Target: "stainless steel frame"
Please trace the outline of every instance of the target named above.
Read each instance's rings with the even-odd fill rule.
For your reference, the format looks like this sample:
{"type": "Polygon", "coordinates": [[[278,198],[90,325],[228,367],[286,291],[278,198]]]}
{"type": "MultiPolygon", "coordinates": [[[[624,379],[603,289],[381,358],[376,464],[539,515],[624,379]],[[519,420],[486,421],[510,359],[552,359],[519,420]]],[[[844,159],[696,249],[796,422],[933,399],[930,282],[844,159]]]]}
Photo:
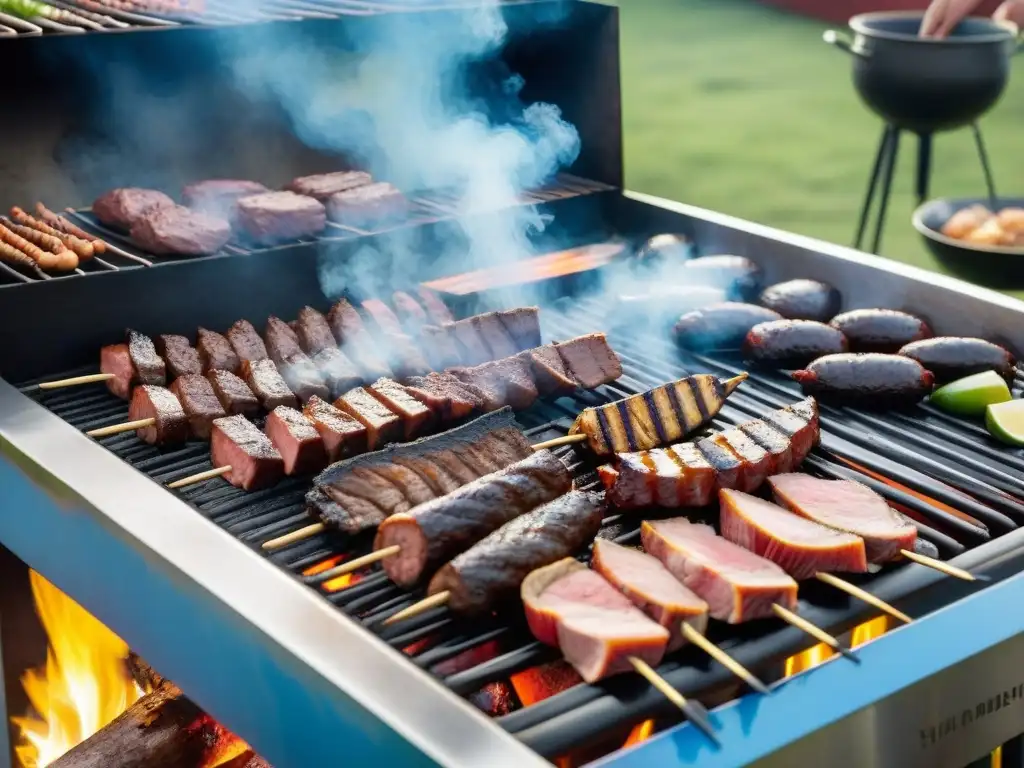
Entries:
{"type": "MultiPolygon", "coordinates": [[[[308,590],[163,489],[0,380],[0,541],[120,634],[137,651],[278,768],[339,764],[519,768],[549,764],[308,590]]],[[[610,756],[604,763],[676,765],[699,756],[703,765],[739,765],[777,751],[791,765],[811,755],[818,764],[870,766],[952,766],[963,755],[947,748],[927,751],[925,763],[908,747],[890,748],[896,738],[913,739],[945,709],[931,699],[958,685],[979,701],[997,694],[990,684],[1010,685],[1024,646],[1017,638],[1024,623],[1017,608],[1024,600],[1024,577],[1006,580],[872,644],[856,671],[847,662],[831,663],[788,684],[771,698],[747,698],[717,710],[724,748],[713,753],[686,724],[625,754],[610,756]]],[[[836,246],[669,201],[629,193],[610,202],[610,215],[658,231],[689,231],[706,250],[741,252],[758,259],[773,280],[805,275],[843,284],[848,304],[922,307],[939,329],[1024,341],[1024,303],[957,281],[836,246]]],[[[975,730],[977,754],[1011,736],[1002,716],[975,730]]],[[[1007,572],[1022,568],[1024,531],[999,539],[1007,572]]]]}

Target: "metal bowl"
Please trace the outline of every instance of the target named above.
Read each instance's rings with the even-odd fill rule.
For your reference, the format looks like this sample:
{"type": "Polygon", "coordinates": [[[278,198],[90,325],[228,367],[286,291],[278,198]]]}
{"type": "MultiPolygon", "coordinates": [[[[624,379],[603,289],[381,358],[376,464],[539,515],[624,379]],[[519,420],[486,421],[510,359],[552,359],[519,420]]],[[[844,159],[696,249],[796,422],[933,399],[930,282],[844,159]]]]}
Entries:
{"type": "MultiPolygon", "coordinates": [[[[936,259],[952,273],[976,283],[1000,289],[1024,288],[1024,247],[985,246],[966,242],[948,237],[941,232],[942,226],[958,211],[979,204],[991,209],[991,201],[986,197],[971,198],[942,198],[929,201],[918,207],[912,215],[913,226],[922,236],[927,246],[936,259]]],[[[1024,207],[1024,198],[998,198],[997,210],[1008,207],[1024,207]]]]}
{"type": "Polygon", "coordinates": [[[857,91],[866,105],[889,123],[899,128],[924,134],[959,128],[974,122],[998,101],[1008,81],[1010,56],[1018,49],[1018,28],[1012,23],[977,17],[965,18],[946,39],[920,38],[918,34],[924,14],[920,12],[879,12],[853,16],[848,23],[854,37],[850,42],[833,30],[826,31],[823,39],[852,54],[853,60],[853,78],[857,91]]]}

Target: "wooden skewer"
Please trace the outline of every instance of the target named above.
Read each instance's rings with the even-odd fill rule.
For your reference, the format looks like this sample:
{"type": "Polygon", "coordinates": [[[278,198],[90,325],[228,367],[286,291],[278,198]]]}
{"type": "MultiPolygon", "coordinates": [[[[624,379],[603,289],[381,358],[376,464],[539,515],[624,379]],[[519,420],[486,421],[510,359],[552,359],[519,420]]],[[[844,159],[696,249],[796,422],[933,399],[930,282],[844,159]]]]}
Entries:
{"type": "Polygon", "coordinates": [[[156,418],[147,418],[139,420],[132,421],[92,430],[85,433],[88,436],[96,438],[104,437],[145,428],[152,426],[156,423],[156,418]]]}
{"type": "Polygon", "coordinates": [[[47,390],[56,389],[76,386],[99,382],[104,382],[114,378],[115,374],[105,373],[98,373],[69,378],[50,382],[43,382],[38,385],[38,389],[47,390]]]}
{"type": "Polygon", "coordinates": [[[684,622],[681,627],[684,638],[701,649],[737,677],[745,682],[751,689],[768,696],[772,691],[761,681],[742,665],[689,624],[684,622]]]}
{"type": "Polygon", "coordinates": [[[170,483],[166,487],[170,489],[175,489],[198,483],[213,478],[223,476],[232,470],[232,465],[225,465],[216,468],[192,475],[170,483]]]}
{"type": "Polygon", "coordinates": [[[815,575],[818,580],[837,588],[856,598],[877,608],[892,617],[904,623],[911,623],[911,617],[879,598],[849,582],[828,573],[819,572],[815,575]]]}
{"type": "Polygon", "coordinates": [[[326,530],[326,526],[322,523],[315,523],[273,539],[267,541],[262,545],[262,549],[269,551],[281,548],[302,540],[316,535],[326,530]]]}
{"type": "Polygon", "coordinates": [[[648,664],[641,659],[632,656],[628,658],[635,671],[643,677],[667,699],[684,713],[689,720],[717,745],[720,743],[713,731],[712,727],[703,713],[675,689],[648,664]]]}
{"type": "Polygon", "coordinates": [[[852,661],[860,664],[860,659],[837,639],[812,623],[776,603],[772,607],[777,617],[809,635],[819,642],[825,644],[852,661]]]}
{"type": "Polygon", "coordinates": [[[445,605],[450,598],[451,594],[449,590],[443,590],[427,597],[385,619],[382,623],[385,626],[417,616],[428,610],[445,605]]]}
{"type": "Polygon", "coordinates": [[[924,566],[932,568],[952,577],[967,581],[975,581],[979,578],[965,570],[938,560],[909,550],[904,549],[900,552],[906,558],[924,566]]]}
{"type": "Polygon", "coordinates": [[[318,578],[325,580],[332,579],[355,571],[391,556],[399,553],[402,548],[398,545],[392,545],[344,563],[318,574],[318,578]]]}
{"type": "Polygon", "coordinates": [[[556,438],[533,445],[532,448],[535,451],[571,444],[583,442],[587,440],[587,435],[580,433],[576,433],[556,438]]]}

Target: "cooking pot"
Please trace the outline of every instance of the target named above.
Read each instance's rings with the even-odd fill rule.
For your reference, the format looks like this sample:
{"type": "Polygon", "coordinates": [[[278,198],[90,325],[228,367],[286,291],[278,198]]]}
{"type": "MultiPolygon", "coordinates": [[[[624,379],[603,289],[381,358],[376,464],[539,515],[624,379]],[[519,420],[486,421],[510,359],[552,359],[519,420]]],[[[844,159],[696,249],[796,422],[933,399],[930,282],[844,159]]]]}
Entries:
{"type": "Polygon", "coordinates": [[[944,39],[920,38],[918,34],[924,13],[911,11],[866,13],[852,17],[848,23],[854,39],[850,40],[833,30],[825,31],[824,40],[852,54],[853,78],[858,93],[867,106],[889,123],[899,128],[925,134],[962,127],[975,121],[996,103],[1006,86],[1010,68],[1009,59],[1020,47],[1017,27],[1012,23],[977,17],[966,18],[944,39]]]}

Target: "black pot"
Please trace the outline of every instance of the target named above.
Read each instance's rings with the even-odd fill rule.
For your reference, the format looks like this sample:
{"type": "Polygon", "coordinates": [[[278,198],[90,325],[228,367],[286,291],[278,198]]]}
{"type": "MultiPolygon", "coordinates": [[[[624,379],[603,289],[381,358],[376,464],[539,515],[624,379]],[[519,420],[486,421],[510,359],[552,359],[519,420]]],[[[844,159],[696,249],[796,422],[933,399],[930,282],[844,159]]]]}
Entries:
{"type": "MultiPolygon", "coordinates": [[[[1003,290],[1015,288],[1024,288],[1024,248],[977,245],[947,237],[940,232],[942,227],[957,211],[979,204],[991,209],[993,204],[987,197],[975,198],[938,199],[927,202],[918,207],[912,217],[913,226],[922,236],[931,253],[951,272],[972,282],[1003,290]]],[[[1008,207],[1024,207],[1024,198],[1001,198],[996,201],[996,210],[1008,207]]]]}
{"type": "Polygon", "coordinates": [[[924,14],[920,12],[880,12],[853,16],[848,23],[854,35],[851,43],[832,30],[826,32],[823,39],[853,54],[853,78],[857,91],[867,106],[888,122],[899,128],[925,134],[962,127],[975,121],[996,103],[1008,82],[1010,56],[1018,49],[1017,30],[1012,23],[972,17],[961,22],[946,39],[928,39],[917,36],[924,14]]]}

